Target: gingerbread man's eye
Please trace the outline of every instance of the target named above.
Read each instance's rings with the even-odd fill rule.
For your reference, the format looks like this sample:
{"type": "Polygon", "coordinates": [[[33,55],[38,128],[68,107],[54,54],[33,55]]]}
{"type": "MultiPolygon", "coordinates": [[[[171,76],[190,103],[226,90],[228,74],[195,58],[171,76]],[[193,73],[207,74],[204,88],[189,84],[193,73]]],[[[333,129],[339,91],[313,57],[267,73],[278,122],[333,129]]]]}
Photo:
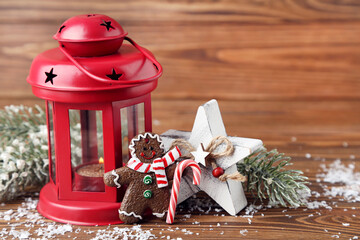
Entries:
{"type": "Polygon", "coordinates": [[[151,146],[150,145],[150,150],[153,151],[155,149],[151,146]]]}
{"type": "Polygon", "coordinates": [[[146,151],[148,149],[145,147],[143,147],[143,151],[146,151]]]}

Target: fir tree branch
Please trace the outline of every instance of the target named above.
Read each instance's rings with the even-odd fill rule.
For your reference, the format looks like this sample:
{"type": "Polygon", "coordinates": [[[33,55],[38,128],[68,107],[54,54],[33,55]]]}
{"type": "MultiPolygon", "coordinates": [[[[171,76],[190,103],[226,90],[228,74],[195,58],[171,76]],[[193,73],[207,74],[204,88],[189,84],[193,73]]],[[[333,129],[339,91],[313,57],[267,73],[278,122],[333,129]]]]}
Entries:
{"type": "Polygon", "coordinates": [[[310,192],[310,189],[306,186],[307,182],[307,177],[302,175],[304,172],[297,170],[287,170],[284,168],[293,164],[290,162],[291,158],[279,152],[275,149],[268,151],[264,148],[262,148],[254,153],[237,164],[238,170],[240,173],[247,177],[247,182],[245,183],[246,191],[251,192],[253,196],[261,201],[269,198],[269,204],[286,206],[297,207],[301,206],[305,202],[303,195],[299,192],[310,192]]]}
{"type": "MultiPolygon", "coordinates": [[[[38,192],[44,184],[48,183],[48,164],[49,166],[48,154],[46,118],[46,114],[42,108],[38,106],[34,108],[21,106],[7,106],[4,110],[0,110],[0,202],[13,200],[19,196],[24,195],[30,192],[38,192]]],[[[298,207],[304,202],[299,191],[304,191],[309,192],[307,185],[306,178],[300,170],[286,170],[285,167],[290,166],[290,158],[274,149],[268,152],[266,149],[262,149],[245,158],[243,162],[238,163],[238,171],[245,176],[247,176],[248,180],[245,185],[246,190],[252,193],[256,198],[261,200],[268,199],[271,204],[279,204],[283,206],[289,205],[294,207],[298,207]]],[[[80,139],[76,138],[76,135],[81,135],[78,120],[69,126],[74,135],[71,136],[75,147],[80,144],[80,139]]],[[[79,157],[74,155],[71,160],[74,161],[79,157]]],[[[73,119],[75,115],[69,117],[73,119]]]]}
{"type": "Polygon", "coordinates": [[[46,116],[44,110],[38,106],[34,108],[22,106],[6,106],[4,110],[0,110],[0,202],[9,201],[15,199],[20,196],[33,192],[38,192],[45,183],[48,182],[48,152],[47,137],[46,116]]]}

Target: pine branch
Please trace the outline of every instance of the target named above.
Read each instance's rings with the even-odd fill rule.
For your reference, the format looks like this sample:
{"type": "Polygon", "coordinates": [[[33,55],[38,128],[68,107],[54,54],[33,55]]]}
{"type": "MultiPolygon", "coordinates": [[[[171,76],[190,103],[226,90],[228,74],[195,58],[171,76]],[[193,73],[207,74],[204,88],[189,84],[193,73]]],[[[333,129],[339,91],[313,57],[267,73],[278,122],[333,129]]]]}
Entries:
{"type": "MultiPolygon", "coordinates": [[[[7,106],[4,110],[0,110],[0,202],[13,200],[19,196],[24,195],[30,192],[38,192],[44,184],[48,183],[48,154],[46,118],[46,114],[42,108],[38,106],[34,108],[21,106],[7,106]]],[[[242,163],[238,163],[238,171],[247,177],[246,190],[252,193],[259,200],[269,199],[271,204],[280,204],[283,206],[289,205],[295,207],[300,206],[304,200],[299,191],[309,192],[307,185],[306,178],[301,171],[295,170],[285,170],[285,167],[291,165],[290,158],[274,150],[267,152],[265,148],[256,152],[244,160],[242,163]]],[[[69,126],[72,133],[72,142],[75,147],[80,145],[80,138],[76,137],[80,134],[79,119],[69,126]]],[[[75,150],[72,157],[72,161],[76,161],[80,157],[75,154],[81,152],[75,150]]],[[[76,117],[78,115],[71,115],[70,119],[76,117]]]]}
{"type": "Polygon", "coordinates": [[[19,196],[27,194],[31,192],[38,192],[45,183],[48,182],[48,154],[46,118],[44,110],[38,106],[34,108],[22,106],[7,106],[4,110],[0,110],[0,202],[9,201],[15,199],[19,196]]]}
{"type": "Polygon", "coordinates": [[[247,176],[246,191],[251,192],[255,198],[261,201],[269,198],[269,204],[274,205],[280,205],[285,206],[298,207],[306,202],[301,192],[310,192],[310,189],[306,185],[307,176],[302,176],[303,172],[298,170],[287,170],[284,168],[293,164],[290,162],[291,158],[286,156],[282,153],[280,153],[275,149],[268,152],[264,147],[248,157],[243,160],[245,161],[237,163],[238,171],[245,176],[247,176]]]}

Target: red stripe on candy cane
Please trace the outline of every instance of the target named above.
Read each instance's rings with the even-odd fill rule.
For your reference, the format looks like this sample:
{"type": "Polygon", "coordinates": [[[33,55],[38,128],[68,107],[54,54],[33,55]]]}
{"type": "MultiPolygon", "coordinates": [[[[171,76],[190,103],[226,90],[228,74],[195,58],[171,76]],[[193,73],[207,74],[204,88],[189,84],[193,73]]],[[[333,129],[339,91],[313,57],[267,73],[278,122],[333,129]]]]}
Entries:
{"type": "Polygon", "coordinates": [[[181,153],[178,147],[174,147],[171,151],[167,153],[161,158],[156,158],[151,164],[149,163],[142,163],[136,156],[132,156],[132,157],[127,164],[127,167],[136,171],[143,173],[153,172],[155,173],[157,178],[159,177],[161,181],[167,181],[163,184],[158,184],[159,189],[160,188],[168,186],[168,184],[165,169],[170,165],[174,163],[181,155],[181,153]]]}
{"type": "Polygon", "coordinates": [[[174,178],[171,192],[171,196],[168,211],[166,222],[166,223],[171,224],[172,224],[174,220],[179,190],[181,177],[183,172],[185,168],[190,167],[192,168],[193,172],[193,184],[196,185],[200,185],[201,171],[199,165],[193,160],[189,159],[183,161],[179,163],[175,170],[174,178]]]}

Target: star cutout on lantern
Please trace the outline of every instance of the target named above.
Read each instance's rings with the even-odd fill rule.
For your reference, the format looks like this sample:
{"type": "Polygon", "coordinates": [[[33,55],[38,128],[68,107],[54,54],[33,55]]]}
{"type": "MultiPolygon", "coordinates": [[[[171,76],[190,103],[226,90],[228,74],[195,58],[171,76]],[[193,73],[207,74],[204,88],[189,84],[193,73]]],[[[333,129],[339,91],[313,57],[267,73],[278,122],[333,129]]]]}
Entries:
{"type": "Polygon", "coordinates": [[[64,25],[60,27],[58,32],[61,33],[61,31],[67,26],[64,25]]]}
{"type": "Polygon", "coordinates": [[[198,163],[203,164],[201,165],[206,166],[206,162],[205,157],[209,155],[209,152],[205,152],[202,145],[200,144],[197,149],[196,151],[190,153],[194,156],[194,160],[198,163]]]}
{"type": "Polygon", "coordinates": [[[111,21],[107,21],[103,20],[103,21],[104,22],[99,25],[104,26],[107,28],[107,32],[108,30],[109,32],[110,28],[115,29],[111,24],[111,21]]]}
{"type": "Polygon", "coordinates": [[[45,73],[47,77],[45,81],[45,83],[50,82],[51,82],[52,86],[53,84],[53,79],[58,75],[54,74],[53,73],[53,68],[49,71],[51,72],[45,72],[45,73]]]}
{"type": "MultiPolygon", "coordinates": [[[[221,136],[226,136],[232,143],[234,147],[234,151],[232,155],[222,157],[215,159],[216,165],[222,168],[227,174],[231,174],[237,171],[236,163],[242,160],[258,149],[262,147],[262,141],[257,139],[234,137],[227,136],[218,105],[216,100],[212,100],[199,107],[193,127],[192,133],[174,130],[169,130],[161,135],[164,144],[165,150],[168,150],[175,139],[181,138],[186,140],[194,147],[198,147],[202,142],[206,148],[210,142],[214,137],[221,136]]],[[[213,176],[211,166],[207,167],[201,166],[201,180],[199,186],[193,185],[191,173],[184,175],[180,185],[180,191],[178,197],[178,204],[200,191],[204,191],[226,211],[231,215],[235,215],[247,205],[247,201],[240,181],[228,180],[223,182],[213,176]]],[[[216,151],[221,152],[227,147],[223,142],[216,151]]]]}
{"type": "Polygon", "coordinates": [[[116,73],[115,69],[113,67],[112,72],[112,74],[105,75],[108,77],[113,80],[117,80],[123,75],[121,74],[116,73]]]}

